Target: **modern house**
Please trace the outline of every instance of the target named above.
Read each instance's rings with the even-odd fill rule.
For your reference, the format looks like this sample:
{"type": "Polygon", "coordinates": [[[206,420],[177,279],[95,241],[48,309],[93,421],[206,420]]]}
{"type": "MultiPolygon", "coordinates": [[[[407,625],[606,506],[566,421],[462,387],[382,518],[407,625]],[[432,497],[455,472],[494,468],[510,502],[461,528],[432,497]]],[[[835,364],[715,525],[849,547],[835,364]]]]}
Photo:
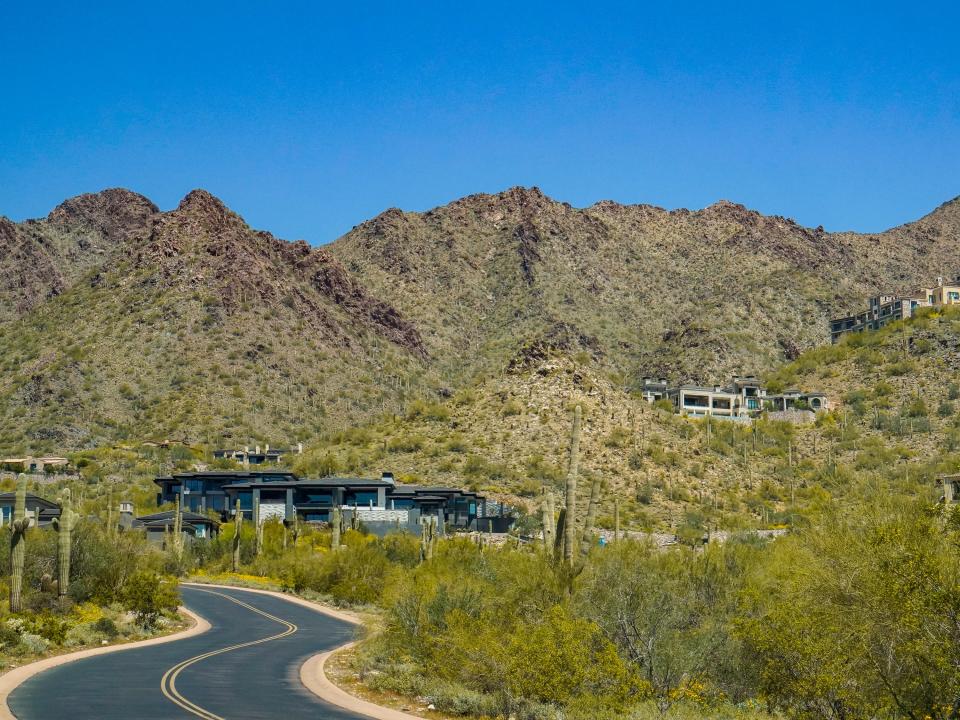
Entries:
{"type": "Polygon", "coordinates": [[[828,409],[829,403],[825,393],[793,390],[778,394],[770,394],[755,376],[734,376],[727,386],[710,386],[688,385],[670,386],[664,378],[655,381],[645,377],[641,395],[650,403],[663,399],[669,400],[677,413],[694,417],[708,416],[735,419],[748,419],[768,410],[785,410],[803,408],[819,411],[828,409]]]}
{"type": "MultiPolygon", "coordinates": [[[[27,492],[26,499],[26,515],[31,521],[31,526],[43,527],[52,523],[53,519],[60,517],[61,507],[56,503],[27,492]]],[[[16,492],[2,492],[0,496],[0,526],[7,526],[12,521],[16,499],[16,492]]]]}
{"type": "MultiPolygon", "coordinates": [[[[215,459],[230,459],[245,466],[269,464],[279,464],[291,451],[287,449],[273,448],[266,444],[262,449],[258,444],[252,451],[248,446],[241,449],[220,449],[212,451],[215,459]]],[[[295,450],[296,454],[302,454],[302,444],[298,443],[295,450]]]]}
{"type": "MultiPolygon", "coordinates": [[[[174,502],[177,496],[181,496],[181,507],[195,513],[217,512],[224,521],[232,515],[237,499],[245,517],[252,520],[254,504],[258,502],[261,521],[275,517],[290,522],[298,519],[303,522],[330,522],[334,507],[339,507],[347,518],[357,517],[372,532],[382,534],[397,527],[413,529],[423,516],[437,516],[443,526],[459,529],[477,529],[479,519],[486,517],[487,502],[483,496],[462,489],[397,485],[389,472],[377,479],[327,477],[319,479],[302,478],[289,471],[265,471],[214,471],[181,473],[155,478],[160,490],[157,496],[158,505],[174,502]]],[[[500,524],[512,520],[511,514],[499,509],[500,524]]]]}
{"type": "Polygon", "coordinates": [[[938,277],[936,287],[917,289],[905,295],[884,294],[869,298],[867,310],[856,314],[830,320],[831,341],[837,342],[844,334],[869,330],[877,330],[892,322],[912,317],[918,308],[937,307],[960,304],[960,276],[953,283],[945,283],[943,277],[938,277]]]}
{"type": "Polygon", "coordinates": [[[641,397],[649,403],[652,404],[660,400],[668,399],[668,395],[669,387],[666,378],[654,378],[647,376],[643,378],[643,383],[641,391],[641,397]]]}
{"type": "MultiPolygon", "coordinates": [[[[175,532],[176,523],[175,512],[172,510],[134,518],[130,529],[144,531],[148,540],[155,542],[162,543],[175,532]]],[[[216,537],[220,524],[216,521],[206,516],[187,511],[181,511],[181,531],[187,539],[204,539],[216,537]]]]}

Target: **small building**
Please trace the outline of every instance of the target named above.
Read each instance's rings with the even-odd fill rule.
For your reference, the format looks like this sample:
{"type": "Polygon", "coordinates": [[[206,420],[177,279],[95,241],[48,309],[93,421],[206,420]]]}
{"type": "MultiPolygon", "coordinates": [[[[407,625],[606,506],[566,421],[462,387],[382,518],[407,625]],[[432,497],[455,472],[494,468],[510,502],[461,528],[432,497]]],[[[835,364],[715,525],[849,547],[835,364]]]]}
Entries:
{"type": "Polygon", "coordinates": [[[0,459],[0,465],[15,468],[26,473],[41,473],[50,468],[64,468],[69,465],[69,461],[67,457],[53,456],[36,457],[28,456],[26,457],[13,457],[0,459]]]}
{"type": "MultiPolygon", "coordinates": [[[[131,529],[144,531],[148,540],[161,543],[171,536],[175,530],[176,524],[175,511],[172,510],[134,518],[131,529]]],[[[220,523],[204,515],[183,510],[181,514],[181,532],[189,539],[208,539],[216,537],[220,527],[220,523]]]]}
{"type": "Polygon", "coordinates": [[[768,408],[774,411],[802,410],[807,409],[816,412],[828,410],[830,406],[827,395],[820,391],[806,392],[795,389],[791,389],[781,393],[767,396],[766,401],[768,408]]]}
{"type": "Polygon", "coordinates": [[[669,388],[668,383],[666,378],[658,378],[644,377],[641,389],[641,398],[651,404],[661,400],[667,400],[669,388]]]}
{"type": "MultiPolygon", "coordinates": [[[[27,492],[25,507],[27,516],[31,521],[31,526],[44,527],[51,524],[54,518],[59,518],[62,508],[56,503],[27,492]]],[[[16,492],[2,492],[0,496],[0,526],[7,526],[12,522],[16,499],[16,492]]]]}

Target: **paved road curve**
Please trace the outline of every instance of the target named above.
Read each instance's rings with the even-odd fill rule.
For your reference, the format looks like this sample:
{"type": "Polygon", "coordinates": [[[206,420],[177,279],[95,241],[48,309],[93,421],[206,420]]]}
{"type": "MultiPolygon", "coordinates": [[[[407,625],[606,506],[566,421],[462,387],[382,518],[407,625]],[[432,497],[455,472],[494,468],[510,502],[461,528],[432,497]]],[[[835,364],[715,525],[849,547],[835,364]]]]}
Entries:
{"type": "Polygon", "coordinates": [[[155,646],[92,657],[50,669],[25,682],[12,693],[7,704],[20,720],[60,720],[64,718],[87,718],[105,720],[202,718],[209,720],[281,719],[356,720],[363,717],[326,704],[301,685],[298,669],[308,657],[346,642],[354,635],[354,626],[281,599],[240,590],[181,586],[184,605],[210,621],[212,629],[196,637],[155,646]]]}

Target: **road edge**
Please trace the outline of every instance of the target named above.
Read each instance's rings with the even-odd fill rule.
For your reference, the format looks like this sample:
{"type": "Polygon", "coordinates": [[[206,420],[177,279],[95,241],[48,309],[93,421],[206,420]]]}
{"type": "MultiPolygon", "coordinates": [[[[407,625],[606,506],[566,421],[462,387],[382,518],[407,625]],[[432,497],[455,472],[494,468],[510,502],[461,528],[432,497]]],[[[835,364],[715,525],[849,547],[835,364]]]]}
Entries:
{"type": "Polygon", "coordinates": [[[16,668],[0,676],[0,720],[18,720],[8,705],[9,695],[19,686],[37,674],[58,666],[90,657],[166,643],[194,637],[208,631],[211,627],[210,623],[204,618],[184,607],[180,607],[178,611],[193,620],[194,624],[190,627],[172,634],[131,642],[86,649],[42,659],[16,668]]]}
{"type": "MultiPolygon", "coordinates": [[[[351,641],[332,649],[310,656],[300,667],[299,676],[302,683],[308,690],[327,703],[349,711],[363,715],[374,720],[425,720],[421,717],[375,704],[352,695],[339,687],[328,678],[325,669],[326,663],[333,654],[357,645],[356,641],[351,641]]],[[[187,582],[180,584],[195,587],[212,587],[237,590],[272,596],[297,604],[356,626],[362,625],[362,621],[356,614],[336,609],[293,595],[276,591],[221,584],[187,582]]]]}

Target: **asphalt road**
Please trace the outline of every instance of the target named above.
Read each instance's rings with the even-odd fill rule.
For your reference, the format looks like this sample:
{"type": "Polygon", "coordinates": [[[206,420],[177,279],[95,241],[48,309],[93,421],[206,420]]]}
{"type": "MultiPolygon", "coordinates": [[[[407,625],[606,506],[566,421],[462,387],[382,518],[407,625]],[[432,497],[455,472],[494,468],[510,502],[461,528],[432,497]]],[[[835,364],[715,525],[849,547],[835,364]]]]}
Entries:
{"type": "Polygon", "coordinates": [[[19,720],[60,720],[67,718],[156,720],[194,718],[209,720],[246,719],[268,719],[359,720],[362,716],[326,704],[301,685],[298,669],[307,658],[353,638],[355,627],[283,599],[243,591],[181,586],[184,605],[208,620],[213,627],[207,632],[185,640],[87,658],[47,670],[22,684],[11,694],[7,704],[19,720]]]}

